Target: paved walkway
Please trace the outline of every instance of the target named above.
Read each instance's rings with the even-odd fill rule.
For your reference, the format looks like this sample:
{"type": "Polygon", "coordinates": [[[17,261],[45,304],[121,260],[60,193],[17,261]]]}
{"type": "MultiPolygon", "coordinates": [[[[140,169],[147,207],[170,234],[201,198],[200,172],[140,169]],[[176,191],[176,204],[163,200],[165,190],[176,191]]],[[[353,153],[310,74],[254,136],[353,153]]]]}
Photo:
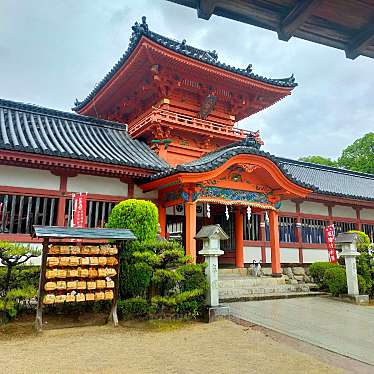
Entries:
{"type": "Polygon", "coordinates": [[[374,306],[360,306],[321,297],[304,298],[258,301],[229,303],[232,315],[242,319],[271,329],[312,344],[369,364],[374,365],[374,306]]]}

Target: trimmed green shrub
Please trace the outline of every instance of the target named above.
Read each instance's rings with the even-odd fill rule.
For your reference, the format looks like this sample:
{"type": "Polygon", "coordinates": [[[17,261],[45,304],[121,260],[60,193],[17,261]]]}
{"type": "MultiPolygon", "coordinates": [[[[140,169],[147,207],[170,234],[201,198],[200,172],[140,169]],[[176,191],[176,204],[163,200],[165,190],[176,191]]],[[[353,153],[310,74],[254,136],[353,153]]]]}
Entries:
{"type": "Polygon", "coordinates": [[[339,296],[339,294],[347,294],[347,289],[346,274],[344,268],[338,266],[334,266],[336,267],[331,267],[325,270],[323,279],[323,283],[327,286],[328,291],[334,296],[339,296]]]}
{"type": "Polygon", "coordinates": [[[365,285],[366,291],[369,295],[373,294],[373,287],[374,271],[373,256],[366,252],[361,252],[359,256],[356,257],[357,268],[357,272],[360,277],[361,275],[364,281],[365,281],[365,285]]]}
{"type": "Polygon", "coordinates": [[[162,296],[166,295],[167,292],[175,288],[178,282],[182,280],[184,278],[183,277],[180,273],[173,270],[165,269],[156,269],[153,274],[152,281],[159,291],[160,295],[162,296]]]}
{"type": "Polygon", "coordinates": [[[316,262],[312,264],[311,264],[309,268],[310,274],[315,282],[321,286],[322,287],[326,287],[326,285],[323,280],[324,278],[325,273],[327,269],[330,269],[338,266],[339,265],[333,263],[327,262],[316,262]]]}
{"type": "Polygon", "coordinates": [[[0,307],[1,319],[3,323],[4,323],[11,319],[16,317],[19,312],[25,307],[25,303],[37,295],[37,289],[31,286],[27,286],[23,288],[17,288],[9,290],[5,295],[0,298],[0,307]]]}
{"type": "MultiPolygon", "coordinates": [[[[191,318],[195,318],[200,315],[204,307],[205,293],[207,289],[207,283],[204,272],[204,265],[195,265],[191,263],[192,259],[184,254],[184,249],[180,243],[174,241],[156,240],[157,226],[157,208],[150,202],[140,202],[153,205],[156,220],[153,225],[154,230],[150,230],[148,222],[144,227],[144,223],[133,225],[145,211],[142,205],[140,210],[134,208],[134,203],[129,200],[120,204],[113,210],[109,220],[108,227],[128,228],[132,230],[139,240],[126,243],[121,254],[120,298],[122,299],[119,304],[120,314],[124,318],[150,317],[154,312],[156,316],[182,315],[191,318]],[[146,230],[147,234],[143,235],[142,230],[146,230]]],[[[143,217],[141,221],[146,221],[148,217],[143,217]]]]}
{"type": "MultiPolygon", "coordinates": [[[[361,294],[367,294],[369,289],[369,287],[365,279],[365,278],[358,274],[357,276],[358,280],[358,286],[360,295],[361,294]]],[[[370,287],[371,289],[371,285],[370,283],[370,287]]]]}
{"type": "Polygon", "coordinates": [[[367,252],[370,246],[371,242],[369,236],[365,233],[361,231],[355,230],[350,230],[349,233],[355,233],[358,235],[359,239],[357,243],[357,250],[360,252],[367,252]]]}
{"type": "MultiPolygon", "coordinates": [[[[17,267],[13,268],[10,278],[9,283],[9,289],[22,288],[27,286],[31,286],[35,288],[38,288],[40,272],[39,266],[24,265],[17,267]]],[[[0,294],[6,287],[6,278],[7,268],[4,266],[0,266],[0,294]]]]}
{"type": "Polygon", "coordinates": [[[175,313],[176,301],[175,297],[169,296],[153,296],[151,300],[151,304],[155,312],[155,313],[163,315],[168,314],[173,314],[175,313]]]}
{"type": "Polygon", "coordinates": [[[204,272],[206,265],[205,263],[203,264],[187,264],[177,269],[177,271],[181,274],[183,278],[179,285],[181,291],[191,291],[196,289],[206,291],[208,288],[208,283],[204,272]]]}
{"type": "Polygon", "coordinates": [[[126,319],[135,318],[146,318],[153,310],[152,306],[148,304],[147,300],[140,298],[132,298],[124,300],[118,300],[118,310],[120,318],[126,319]]]}
{"type": "Polygon", "coordinates": [[[152,240],[156,239],[158,227],[158,211],[156,205],[149,201],[133,199],[129,199],[121,202],[114,207],[109,217],[107,227],[110,228],[125,228],[131,230],[139,241],[152,240]]]}

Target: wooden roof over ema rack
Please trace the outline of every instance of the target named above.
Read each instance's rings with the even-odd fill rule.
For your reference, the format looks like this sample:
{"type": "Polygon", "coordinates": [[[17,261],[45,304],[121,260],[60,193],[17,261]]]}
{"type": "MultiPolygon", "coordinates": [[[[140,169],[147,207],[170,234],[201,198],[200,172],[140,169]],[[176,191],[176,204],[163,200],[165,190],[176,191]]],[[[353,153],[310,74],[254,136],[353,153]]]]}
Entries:
{"type": "Polygon", "coordinates": [[[34,226],[34,236],[40,238],[55,238],[66,239],[70,238],[79,239],[96,239],[119,240],[135,240],[136,238],[131,230],[125,229],[119,229],[97,228],[73,228],[69,227],[47,226],[34,226]]]}
{"type": "Polygon", "coordinates": [[[249,0],[168,0],[176,3],[197,9],[198,17],[208,20],[212,15],[216,15],[232,19],[277,32],[279,39],[287,41],[293,36],[306,40],[343,50],[348,58],[353,59],[361,55],[374,58],[374,0],[368,0],[249,0]]]}

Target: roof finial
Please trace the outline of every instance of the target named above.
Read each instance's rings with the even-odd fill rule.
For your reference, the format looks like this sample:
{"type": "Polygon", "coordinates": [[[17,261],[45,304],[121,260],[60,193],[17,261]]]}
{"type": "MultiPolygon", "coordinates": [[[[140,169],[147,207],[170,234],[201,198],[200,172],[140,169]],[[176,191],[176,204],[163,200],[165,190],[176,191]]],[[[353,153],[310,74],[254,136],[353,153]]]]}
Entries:
{"type": "Polygon", "coordinates": [[[140,27],[144,30],[143,31],[147,33],[149,30],[148,26],[146,22],[146,16],[142,16],[142,23],[140,27]]]}
{"type": "Polygon", "coordinates": [[[252,64],[249,64],[246,68],[245,70],[247,70],[245,71],[249,73],[252,72],[252,64]]]}
{"type": "Polygon", "coordinates": [[[265,144],[264,143],[261,138],[260,135],[260,131],[258,130],[256,131],[250,131],[250,132],[243,141],[240,142],[241,145],[248,147],[252,147],[258,149],[260,149],[261,145],[265,144]]]}

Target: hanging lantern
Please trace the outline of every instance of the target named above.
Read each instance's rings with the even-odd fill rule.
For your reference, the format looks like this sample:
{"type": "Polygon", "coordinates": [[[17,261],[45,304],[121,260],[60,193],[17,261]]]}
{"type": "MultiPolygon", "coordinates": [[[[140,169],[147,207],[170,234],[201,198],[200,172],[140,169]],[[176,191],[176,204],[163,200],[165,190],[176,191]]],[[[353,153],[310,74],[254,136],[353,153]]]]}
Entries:
{"type": "Polygon", "coordinates": [[[227,204],[226,207],[225,212],[226,216],[226,220],[229,220],[229,212],[227,204]]]}
{"type": "Polygon", "coordinates": [[[252,211],[250,206],[247,206],[247,212],[248,224],[250,224],[252,211]]]}
{"type": "Polygon", "coordinates": [[[207,213],[207,217],[210,218],[211,217],[210,212],[210,205],[211,204],[207,203],[206,211],[207,213]]]}

